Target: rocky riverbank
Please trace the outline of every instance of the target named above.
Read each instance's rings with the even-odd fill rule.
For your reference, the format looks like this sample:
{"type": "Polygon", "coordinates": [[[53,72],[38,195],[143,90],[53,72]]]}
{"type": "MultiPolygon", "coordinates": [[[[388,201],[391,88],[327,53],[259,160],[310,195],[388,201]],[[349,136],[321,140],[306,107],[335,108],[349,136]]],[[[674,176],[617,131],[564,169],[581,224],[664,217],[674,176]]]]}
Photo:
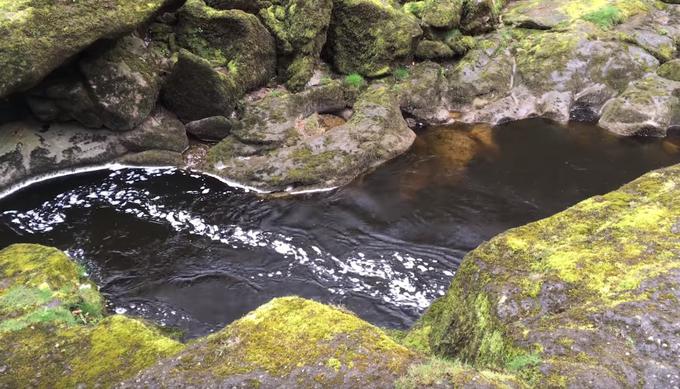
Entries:
{"type": "Polygon", "coordinates": [[[189,137],[215,146],[205,158],[192,155],[192,167],[266,191],[318,189],[346,184],[358,175],[404,152],[415,138],[409,127],[459,121],[495,124],[532,117],[594,122],[619,135],[663,136],[680,128],[679,72],[680,6],[669,0],[601,1],[558,0],[547,2],[528,0],[432,0],[403,2],[363,0],[309,1],[305,0],[235,1],[172,0],[151,2],[90,1],[46,3],[25,0],[0,4],[0,30],[6,38],[0,44],[0,189],[6,189],[25,180],[56,171],[113,162],[148,165],[185,165],[189,137]]]}

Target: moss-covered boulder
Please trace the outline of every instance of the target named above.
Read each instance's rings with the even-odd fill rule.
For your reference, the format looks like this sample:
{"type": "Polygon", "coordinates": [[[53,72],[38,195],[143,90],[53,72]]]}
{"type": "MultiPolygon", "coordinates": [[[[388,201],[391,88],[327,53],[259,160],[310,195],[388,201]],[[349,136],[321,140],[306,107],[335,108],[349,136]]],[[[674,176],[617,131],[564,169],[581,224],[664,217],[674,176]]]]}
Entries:
{"type": "Polygon", "coordinates": [[[504,233],[481,246],[466,256],[446,296],[436,301],[410,335],[413,342],[423,338],[435,353],[459,358],[476,366],[508,369],[538,387],[671,387],[677,384],[680,368],[677,362],[680,340],[677,324],[680,320],[677,306],[680,296],[680,165],[649,173],[616,191],[587,200],[555,216],[504,233]]]}
{"type": "Polygon", "coordinates": [[[36,117],[45,122],[65,121],[76,120],[86,127],[95,128],[105,127],[117,131],[127,131],[140,124],[149,114],[156,104],[164,74],[167,70],[167,59],[159,51],[150,49],[142,39],[134,35],[128,35],[116,41],[107,42],[85,52],[75,68],[65,68],[53,73],[40,84],[28,93],[27,101],[36,117]]]}
{"type": "Polygon", "coordinates": [[[252,110],[252,115],[244,117],[244,126],[233,130],[233,135],[211,149],[203,166],[204,170],[230,180],[266,191],[295,191],[333,187],[347,184],[359,175],[405,152],[415,140],[415,135],[407,126],[402,116],[396,93],[385,86],[377,86],[368,90],[359,97],[352,116],[346,123],[330,128],[318,125],[314,114],[320,103],[343,103],[342,88],[333,84],[317,87],[298,95],[275,97],[252,110]],[[327,95],[322,99],[315,98],[336,89],[337,98],[327,95]],[[301,114],[312,115],[310,120],[301,114]],[[271,111],[260,107],[274,107],[271,111]],[[299,111],[299,117],[290,114],[299,111]]]}
{"type": "Polygon", "coordinates": [[[657,74],[662,77],[670,80],[680,82],[680,59],[676,60],[670,61],[661,65],[657,71],[657,74]]]}
{"type": "Polygon", "coordinates": [[[119,316],[114,316],[103,319],[103,300],[95,285],[86,278],[82,269],[61,251],[43,246],[27,244],[16,244],[0,251],[0,341],[3,346],[0,350],[0,387],[75,387],[81,385],[89,387],[108,386],[126,379],[160,359],[179,351],[182,347],[179,343],[163,336],[155,329],[139,321],[119,316]]]}
{"type": "Polygon", "coordinates": [[[671,126],[676,111],[680,106],[680,82],[672,81],[655,75],[651,75],[633,83],[618,97],[609,101],[603,108],[602,114],[599,125],[617,134],[626,136],[635,135],[664,137],[671,126]]]}
{"type": "Polygon", "coordinates": [[[394,0],[335,0],[329,33],[327,46],[330,57],[337,70],[346,74],[356,72],[369,77],[381,76],[389,73],[394,63],[410,58],[413,54],[422,31],[415,17],[404,12],[394,0]]]}
{"type": "Polygon", "coordinates": [[[0,97],[32,87],[53,70],[97,40],[104,38],[113,38],[133,30],[172,0],[151,0],[142,2],[131,0],[85,0],[74,2],[60,2],[28,0],[2,0],[0,4],[0,68],[0,97]]]}
{"type": "Polygon", "coordinates": [[[330,22],[333,4],[333,0],[281,0],[275,2],[269,7],[259,12],[260,17],[276,39],[278,51],[279,63],[283,77],[289,89],[296,91],[303,89],[312,76],[319,61],[320,54],[327,38],[327,32],[330,22]]]}
{"type": "Polygon", "coordinates": [[[219,332],[193,343],[175,357],[162,361],[131,380],[123,387],[149,386],[154,387],[179,387],[188,383],[200,387],[373,387],[392,387],[395,380],[404,373],[415,356],[412,352],[396,343],[381,331],[350,313],[311,301],[294,297],[286,297],[272,300],[219,332]]]}
{"type": "Polygon", "coordinates": [[[217,10],[207,6],[202,0],[188,0],[178,14],[178,23],[176,30],[178,45],[183,48],[162,93],[164,103],[184,121],[193,121],[212,116],[229,116],[235,107],[236,103],[247,91],[262,86],[272,78],[275,72],[276,56],[274,39],[256,16],[237,10],[217,10]]]}

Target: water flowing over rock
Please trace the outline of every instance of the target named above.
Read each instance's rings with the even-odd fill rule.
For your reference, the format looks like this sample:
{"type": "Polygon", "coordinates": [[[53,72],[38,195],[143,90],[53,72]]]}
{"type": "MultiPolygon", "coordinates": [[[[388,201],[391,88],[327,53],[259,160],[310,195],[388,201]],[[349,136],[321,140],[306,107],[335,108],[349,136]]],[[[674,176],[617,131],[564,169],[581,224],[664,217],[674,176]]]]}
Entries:
{"type": "Polygon", "coordinates": [[[480,246],[465,258],[446,296],[436,301],[410,335],[413,341],[420,339],[437,354],[455,357],[481,366],[511,369],[533,385],[567,387],[574,385],[614,388],[642,385],[652,387],[671,387],[678,384],[679,366],[678,312],[675,308],[680,294],[679,209],[680,165],[649,173],[614,192],[587,200],[555,216],[507,232],[480,246]]]}

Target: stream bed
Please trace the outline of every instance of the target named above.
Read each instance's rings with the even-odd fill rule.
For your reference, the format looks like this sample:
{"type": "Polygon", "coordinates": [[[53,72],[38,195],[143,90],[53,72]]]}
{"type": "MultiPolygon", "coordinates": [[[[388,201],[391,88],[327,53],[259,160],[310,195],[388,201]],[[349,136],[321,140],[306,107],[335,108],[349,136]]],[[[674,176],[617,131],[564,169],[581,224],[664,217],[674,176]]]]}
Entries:
{"type": "Polygon", "coordinates": [[[648,171],[680,162],[680,140],[618,138],[590,125],[561,126],[541,120],[529,120],[491,128],[483,126],[434,127],[421,131],[411,151],[341,189],[286,198],[264,199],[251,192],[232,188],[213,178],[188,171],[161,168],[104,170],[42,181],[0,200],[0,247],[19,242],[33,242],[58,247],[83,264],[108,301],[110,311],[142,316],[158,323],[179,328],[190,338],[213,332],[274,297],[293,294],[346,307],[372,323],[389,328],[405,328],[412,324],[434,299],[444,294],[464,254],[500,232],[556,213],[584,199],[614,189],[648,171]]]}

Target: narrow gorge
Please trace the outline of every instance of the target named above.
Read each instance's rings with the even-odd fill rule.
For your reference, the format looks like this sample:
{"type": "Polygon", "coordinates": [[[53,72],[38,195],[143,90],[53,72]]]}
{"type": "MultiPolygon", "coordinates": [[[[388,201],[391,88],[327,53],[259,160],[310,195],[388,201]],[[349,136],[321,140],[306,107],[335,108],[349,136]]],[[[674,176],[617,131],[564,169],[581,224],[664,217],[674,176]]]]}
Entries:
{"type": "Polygon", "coordinates": [[[358,388],[680,388],[680,4],[675,0],[423,0],[224,0],[76,1],[0,0],[0,383],[0,388],[182,388],[358,388]]]}

